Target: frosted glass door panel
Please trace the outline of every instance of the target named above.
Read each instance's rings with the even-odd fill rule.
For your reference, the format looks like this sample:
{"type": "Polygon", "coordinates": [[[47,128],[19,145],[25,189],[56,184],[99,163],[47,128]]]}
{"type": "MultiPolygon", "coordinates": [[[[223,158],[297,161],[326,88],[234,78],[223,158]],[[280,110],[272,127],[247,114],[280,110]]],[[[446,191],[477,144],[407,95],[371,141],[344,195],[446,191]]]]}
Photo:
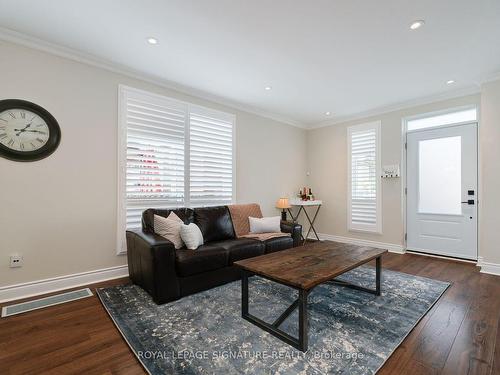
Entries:
{"type": "Polygon", "coordinates": [[[418,190],[419,194],[418,211],[422,213],[457,215],[462,215],[461,196],[461,171],[462,167],[461,158],[462,153],[461,148],[461,136],[441,138],[419,141],[419,153],[418,190]]]}

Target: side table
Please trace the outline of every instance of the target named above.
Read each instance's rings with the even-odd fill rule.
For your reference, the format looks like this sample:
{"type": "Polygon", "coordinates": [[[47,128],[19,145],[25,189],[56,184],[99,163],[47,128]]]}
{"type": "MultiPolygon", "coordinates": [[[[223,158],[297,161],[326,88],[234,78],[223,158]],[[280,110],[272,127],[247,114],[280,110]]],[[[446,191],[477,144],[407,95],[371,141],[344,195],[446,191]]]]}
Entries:
{"type": "Polygon", "coordinates": [[[291,201],[290,204],[293,207],[299,207],[297,214],[294,215],[289,207],[288,211],[293,221],[296,222],[301,212],[303,211],[308,221],[310,226],[305,237],[302,234],[302,238],[305,243],[312,229],[318,241],[320,241],[319,237],[314,226],[315,221],[322,204],[322,200],[304,201],[296,200],[298,201],[291,201]],[[313,216],[312,221],[306,209],[306,207],[316,207],[316,210],[313,216]]]}

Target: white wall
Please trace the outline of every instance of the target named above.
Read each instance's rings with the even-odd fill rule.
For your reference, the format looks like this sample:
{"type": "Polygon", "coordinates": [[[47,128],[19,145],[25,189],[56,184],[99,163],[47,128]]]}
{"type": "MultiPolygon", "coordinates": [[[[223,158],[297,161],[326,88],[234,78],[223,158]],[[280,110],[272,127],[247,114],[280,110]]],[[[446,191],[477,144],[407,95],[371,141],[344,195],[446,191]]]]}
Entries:
{"type": "Polygon", "coordinates": [[[482,258],[483,262],[492,263],[498,265],[497,272],[500,272],[500,176],[500,80],[494,82],[483,84],[481,92],[481,125],[479,137],[480,143],[480,173],[481,177],[480,186],[481,196],[480,194],[479,227],[479,241],[480,249],[479,254],[482,258]]]}
{"type": "Polygon", "coordinates": [[[401,164],[402,152],[402,118],[410,116],[470,104],[480,105],[480,95],[478,94],[387,113],[380,115],[311,130],[307,134],[308,170],[310,171],[309,184],[318,197],[324,202],[317,220],[317,228],[320,233],[400,245],[404,245],[404,224],[402,210],[402,190],[401,179],[382,179],[382,234],[376,234],[348,231],[347,226],[347,127],[373,121],[381,120],[381,152],[382,164],[401,164]]]}
{"type": "Polygon", "coordinates": [[[0,286],[8,285],[126,264],[126,257],[116,255],[117,150],[117,111],[118,85],[123,84],[236,114],[236,154],[237,202],[259,202],[265,214],[279,214],[273,206],[278,197],[291,193],[304,184],[306,145],[305,131],[279,122],[222,106],[105,70],[35,50],[0,41],[0,99],[17,98],[32,101],[44,107],[56,117],[62,129],[62,141],[57,151],[47,159],[31,163],[12,162],[0,157],[0,286]],[[9,256],[12,252],[24,255],[24,267],[16,269],[8,268],[9,256]]]}
{"type": "Polygon", "coordinates": [[[35,50],[0,41],[0,99],[19,98],[35,102],[49,110],[59,121],[62,131],[62,141],[58,150],[49,158],[33,163],[19,163],[0,158],[0,287],[13,284],[126,264],[126,258],[115,254],[116,220],[117,165],[116,150],[118,85],[123,84],[232,113],[237,116],[236,165],[237,202],[260,202],[265,215],[278,214],[273,204],[280,195],[293,195],[300,186],[309,185],[324,204],[318,217],[318,230],[322,233],[375,241],[403,245],[402,192],[400,179],[383,181],[383,235],[378,235],[347,231],[347,151],[346,130],[348,126],[375,120],[382,120],[382,164],[401,163],[401,118],[408,116],[468,104],[481,104],[480,143],[481,159],[480,254],[487,262],[500,263],[498,224],[500,180],[500,153],[500,81],[483,85],[482,94],[444,101],[307,131],[252,114],[229,108],[122,75],[35,50]],[[17,252],[24,256],[24,267],[17,269],[8,269],[9,255],[17,252]],[[306,168],[312,173],[305,179],[306,168]]]}

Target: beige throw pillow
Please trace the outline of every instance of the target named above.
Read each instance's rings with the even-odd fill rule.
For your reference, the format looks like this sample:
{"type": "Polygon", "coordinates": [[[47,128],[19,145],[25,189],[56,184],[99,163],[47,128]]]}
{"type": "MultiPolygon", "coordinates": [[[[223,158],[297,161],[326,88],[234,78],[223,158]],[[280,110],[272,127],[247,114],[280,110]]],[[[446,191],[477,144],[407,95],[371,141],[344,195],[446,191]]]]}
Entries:
{"type": "Polygon", "coordinates": [[[186,245],[187,249],[196,250],[199,246],[203,245],[204,241],[202,233],[198,226],[194,223],[190,223],[189,225],[182,224],[180,230],[181,237],[183,241],[186,245]]]}
{"type": "Polygon", "coordinates": [[[172,211],[167,218],[158,215],[154,215],[154,229],[155,233],[165,238],[170,241],[174,244],[175,249],[181,249],[184,245],[180,234],[181,226],[184,222],[172,211]]]}
{"type": "Polygon", "coordinates": [[[259,218],[249,217],[250,233],[277,233],[281,232],[280,224],[281,220],[281,216],[277,216],[273,217],[269,217],[259,218]]]}

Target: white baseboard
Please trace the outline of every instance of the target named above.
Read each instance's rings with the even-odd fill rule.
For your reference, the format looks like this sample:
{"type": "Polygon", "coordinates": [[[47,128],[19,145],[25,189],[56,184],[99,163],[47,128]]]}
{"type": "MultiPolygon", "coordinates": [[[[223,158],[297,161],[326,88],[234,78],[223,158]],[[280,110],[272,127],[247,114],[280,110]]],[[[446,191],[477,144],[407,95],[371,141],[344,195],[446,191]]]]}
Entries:
{"type": "Polygon", "coordinates": [[[81,286],[99,282],[128,276],[128,265],[123,265],[102,269],[67,275],[24,283],[0,287],[0,303],[25,298],[36,296],[57,291],[81,286]]]}
{"type": "Polygon", "coordinates": [[[361,246],[369,246],[379,248],[386,249],[390,252],[394,253],[403,254],[405,253],[405,247],[402,245],[387,243],[373,241],[355,238],[326,234],[318,233],[321,240],[328,240],[337,242],[353,244],[361,246]]]}
{"type": "Polygon", "coordinates": [[[483,273],[495,275],[500,276],[500,264],[497,263],[485,262],[482,257],[478,257],[478,261],[476,265],[480,267],[480,272],[483,273]]]}

